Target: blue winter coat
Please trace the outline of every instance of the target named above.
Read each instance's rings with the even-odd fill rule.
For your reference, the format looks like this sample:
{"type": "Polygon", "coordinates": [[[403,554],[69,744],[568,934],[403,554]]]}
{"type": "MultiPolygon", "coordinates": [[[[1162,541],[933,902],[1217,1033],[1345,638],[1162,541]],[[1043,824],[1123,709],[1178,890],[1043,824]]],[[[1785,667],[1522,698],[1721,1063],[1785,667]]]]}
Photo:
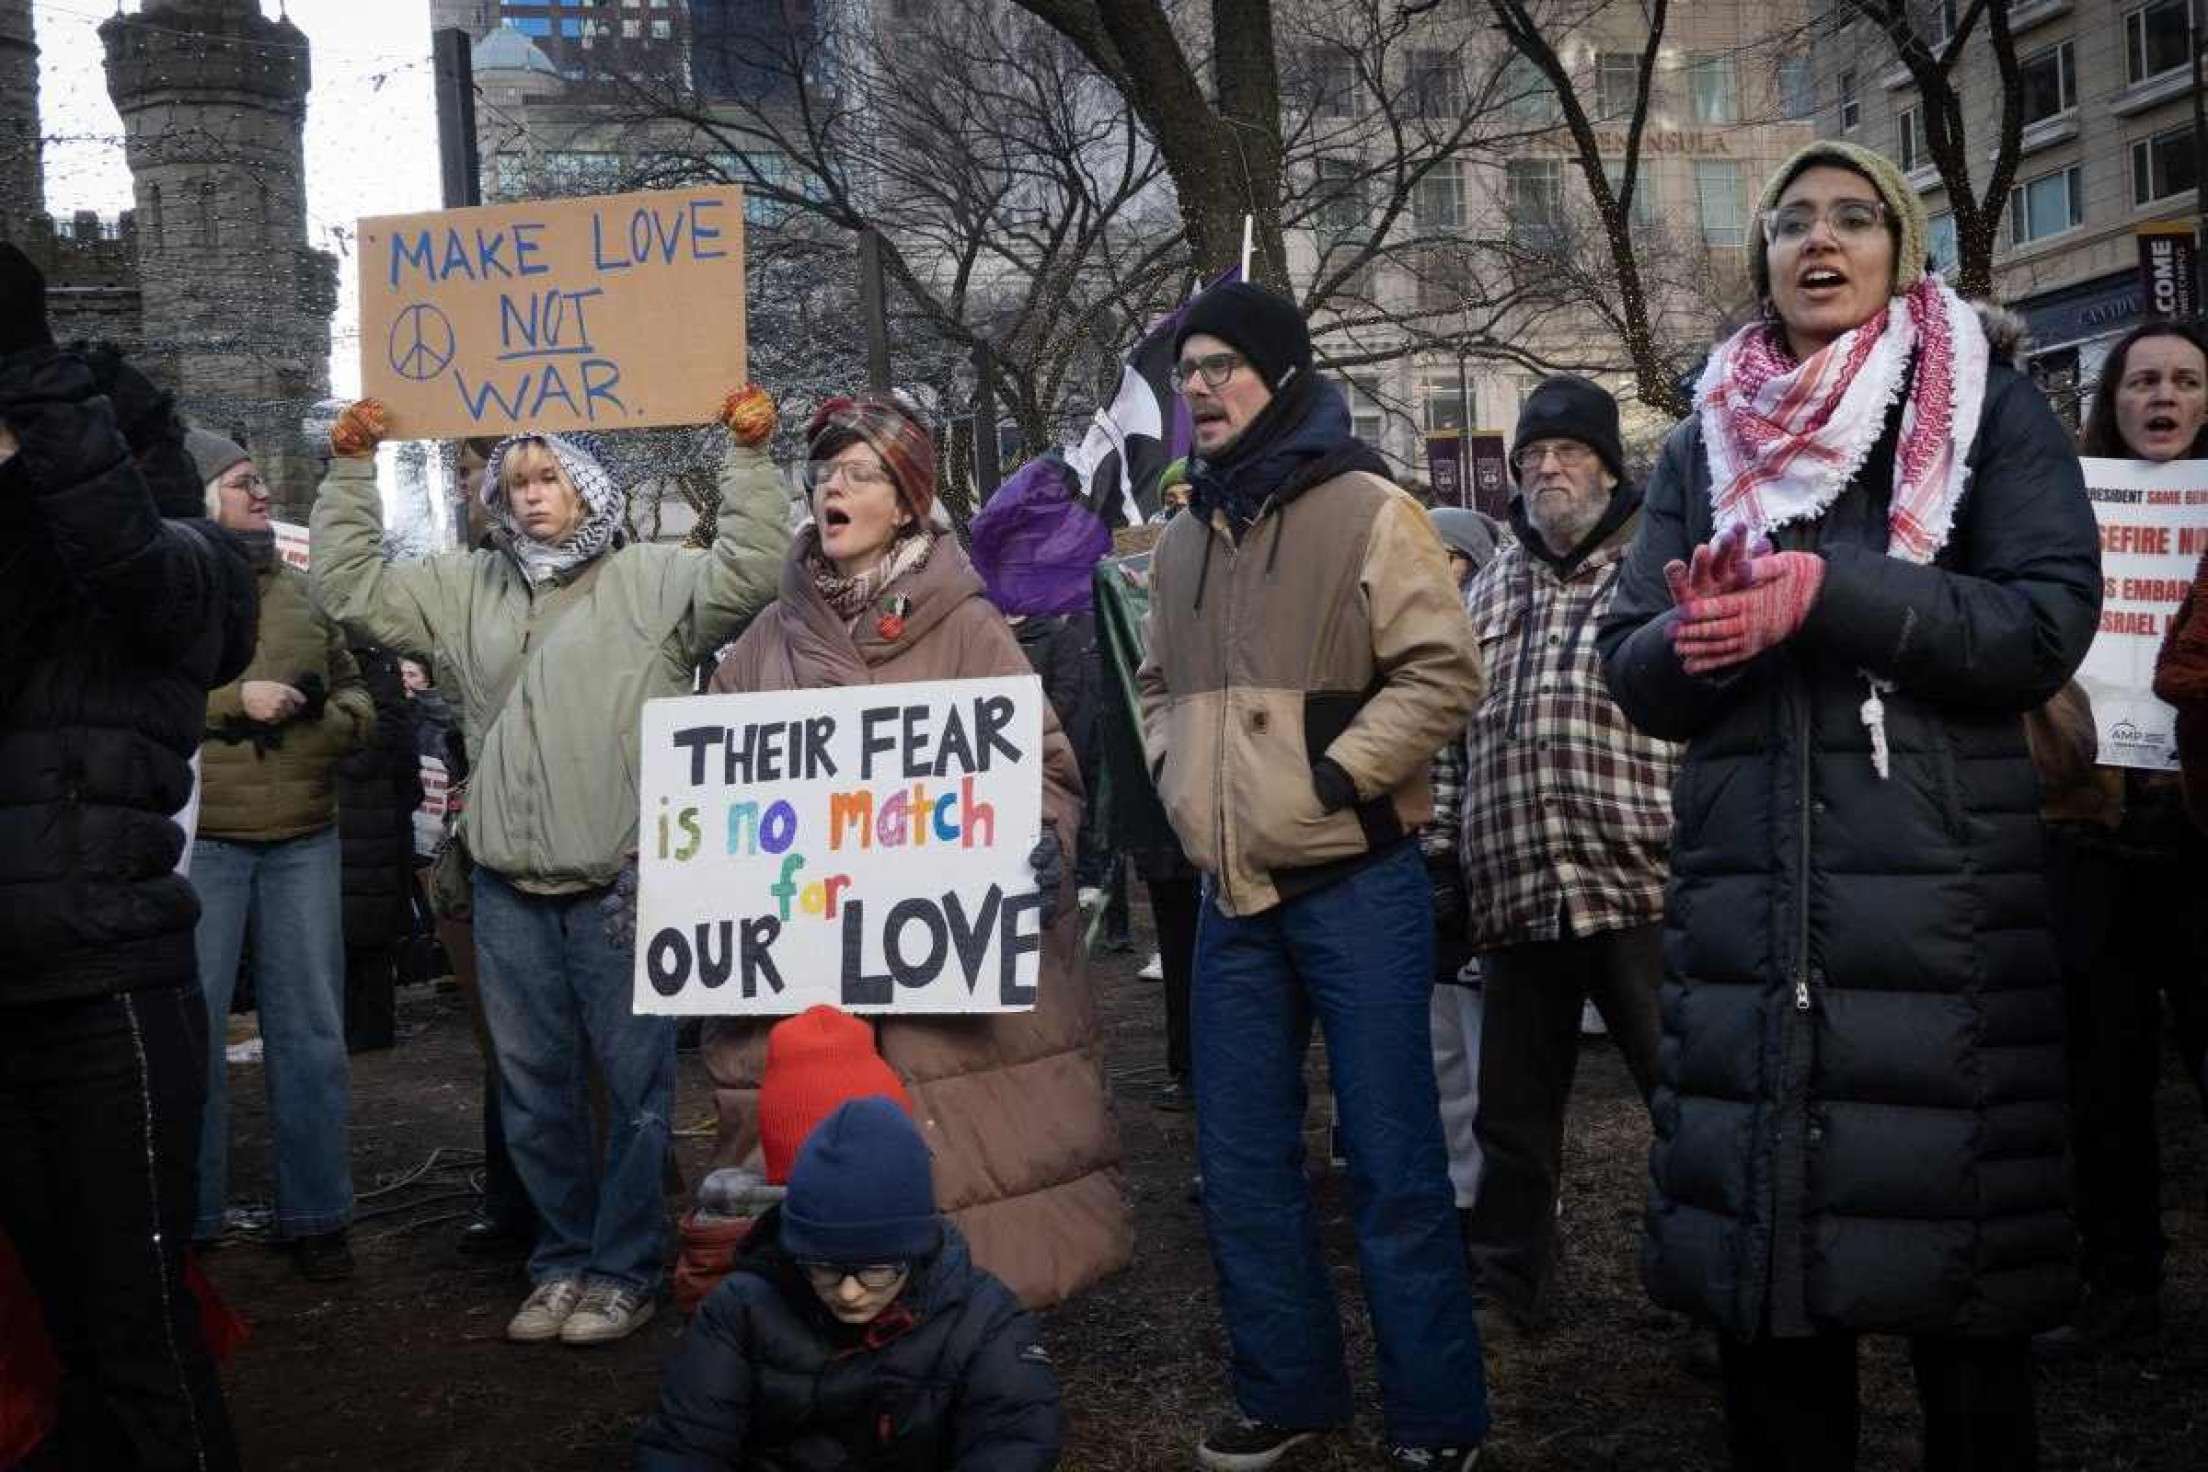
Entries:
{"type": "Polygon", "coordinates": [[[1823,591],[1797,636],[1747,665],[1708,679],[1687,676],[1667,637],[1674,618],[1661,569],[1712,536],[1709,473],[1698,421],[1674,431],[1649,486],[1642,526],[1599,636],[1613,697],[1641,729],[1688,745],[1673,793],[1675,828],[1664,927],[1663,1031],[1643,1272],[1653,1298],[1743,1338],[1837,1330],[2012,1336],[2061,1321],[2074,1290],[2064,1164],[2063,1002],[2042,877],[2040,798],[2020,716],[2051,698],[2081,660],[2096,625],[2100,593],[2097,534],[2072,445],[2035,386],[2006,364],[1989,370],[1970,480],[1947,545],[1930,567],[1884,556],[1895,424],[1827,515],[1781,539],[1826,558],[1823,591]],[[1892,778],[1877,777],[1865,720],[1866,670],[1897,684],[1884,698],[1892,778]]]}
{"type": "Polygon", "coordinates": [[[828,1314],[796,1265],[778,1245],[778,1210],[763,1216],[748,1239],[755,1244],[701,1306],[664,1378],[660,1406],[637,1434],[639,1472],[1045,1472],[1058,1463],[1062,1433],[1058,1383],[1033,1320],[1004,1285],[972,1264],[963,1237],[946,1221],[942,1247],[920,1265],[889,1312],[861,1331],[841,1325],[828,1314]]]}

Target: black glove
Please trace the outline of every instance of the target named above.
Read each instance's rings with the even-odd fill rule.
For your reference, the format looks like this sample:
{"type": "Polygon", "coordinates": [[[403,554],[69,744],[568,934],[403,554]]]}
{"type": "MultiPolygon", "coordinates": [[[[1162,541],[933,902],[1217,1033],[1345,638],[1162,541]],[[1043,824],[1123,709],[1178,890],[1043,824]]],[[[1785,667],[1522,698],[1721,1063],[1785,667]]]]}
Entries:
{"type": "Polygon", "coordinates": [[[1312,784],[1324,812],[1330,814],[1352,806],[1358,801],[1354,783],[1347,773],[1328,757],[1322,756],[1313,760],[1311,770],[1312,784]]]}
{"type": "Polygon", "coordinates": [[[1035,877],[1041,899],[1040,924],[1046,932],[1060,915],[1065,879],[1064,861],[1053,822],[1043,822],[1040,839],[1027,857],[1035,877]]]}
{"type": "Polygon", "coordinates": [[[15,245],[0,241],[0,356],[28,349],[52,346],[54,342],[48,317],[45,279],[35,264],[15,245]]]}
{"type": "Polygon", "coordinates": [[[626,863],[600,902],[599,907],[609,944],[619,951],[633,954],[636,941],[637,911],[639,874],[636,859],[632,856],[626,863]]]}
{"type": "Polygon", "coordinates": [[[290,683],[303,695],[303,705],[293,720],[308,723],[318,723],[324,715],[328,697],[327,685],[322,675],[312,672],[301,674],[290,683]]]}

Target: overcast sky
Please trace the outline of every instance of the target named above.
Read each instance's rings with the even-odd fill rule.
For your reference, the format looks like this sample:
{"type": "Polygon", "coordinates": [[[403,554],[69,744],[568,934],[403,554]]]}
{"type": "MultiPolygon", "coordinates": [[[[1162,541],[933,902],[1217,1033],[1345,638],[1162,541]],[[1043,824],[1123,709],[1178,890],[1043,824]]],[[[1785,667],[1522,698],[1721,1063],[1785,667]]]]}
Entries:
{"type": "MultiPolygon", "coordinates": [[[[264,0],[264,14],[285,10],[310,41],[314,87],[309,96],[306,150],[309,243],[335,253],[341,272],[330,369],[334,395],[351,399],[358,391],[356,278],[351,244],[358,217],[438,208],[440,194],[427,0],[264,0]]],[[[133,204],[122,144],[122,125],[106,93],[97,27],[115,8],[95,0],[34,0],[33,9],[41,55],[41,109],[45,148],[45,207],[59,217],[86,207],[111,216],[133,204]]]]}

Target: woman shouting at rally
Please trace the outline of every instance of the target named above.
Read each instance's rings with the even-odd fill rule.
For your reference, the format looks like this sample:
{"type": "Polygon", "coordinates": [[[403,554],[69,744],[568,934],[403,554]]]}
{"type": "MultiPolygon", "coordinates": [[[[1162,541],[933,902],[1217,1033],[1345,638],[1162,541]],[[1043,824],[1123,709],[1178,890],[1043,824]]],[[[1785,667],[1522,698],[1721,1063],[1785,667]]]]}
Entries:
{"type": "Polygon", "coordinates": [[[1697,389],[1697,413],[1671,434],[1649,484],[1640,532],[1599,635],[1613,696],[1643,730],[1688,744],[1677,780],[1644,1277],[1654,1299],[1718,1327],[1734,1467],[1764,1472],[1855,1466],[1858,1334],[1907,1335],[1925,1416],[1926,1468],[2016,1472],[2037,1465],[2028,1335],[2061,1321],[2075,1291],[2065,1187],[2061,979],[2048,931],[2038,794],[2020,717],[2055,694],[2086,653],[2101,589],[2095,523],[2066,434],[2035,386],[2004,359],[1976,313],[1926,268],[1926,220],[1917,193],[1882,155],[1821,141],[1782,164],[1762,196],[1748,262],[1766,314],[1715,349],[1697,389]]]}
{"type": "MultiPolygon", "coordinates": [[[[1119,1171],[1120,1149],[1095,1048],[1099,1029],[1078,947],[1076,911],[1066,900],[1065,861],[1075,850],[1083,799],[1076,759],[1052,711],[1044,710],[1044,840],[1034,859],[1045,900],[1045,936],[1037,1006],[1031,1012],[960,1016],[890,1016],[878,1022],[878,1050],[904,1081],[933,1154],[939,1202],[968,1238],[976,1263],[1008,1284],[1030,1308],[1055,1303],[1128,1261],[1132,1228],[1119,1171]]],[[[810,421],[804,478],[813,522],[800,531],[782,568],[779,597],[727,654],[711,681],[713,692],[736,693],[1027,675],[1031,668],[957,541],[933,528],[936,453],[930,434],[900,401],[835,398],[810,421]]],[[[708,1019],[703,1054],[720,1096],[717,1164],[741,1164],[758,1141],[757,1089],[766,1053],[766,1022],[708,1019]]]]}
{"type": "Polygon", "coordinates": [[[490,547],[386,564],[373,454],[389,423],[373,400],[351,405],[331,432],[335,460],[312,513],[313,586],[324,607],[361,637],[432,661],[461,703],[472,776],[460,833],[474,861],[474,933],[510,1151],[541,1224],[529,1267],[534,1289],[506,1329],[510,1340],[592,1344],[621,1338],[651,1317],[666,1250],[663,1193],[675,1069],[673,1019],[631,1014],[632,957],[608,938],[598,905],[636,845],[639,712],[646,699],[691,693],[693,669],[767,605],[787,541],[783,494],[764,450],[777,416],[765,393],[749,386],[729,396],[722,416],[732,438],[721,465],[717,537],[709,551],[627,542],[624,498],[588,436],[530,432],[501,440],[491,452],[479,495],[497,523],[490,547]],[[606,1148],[598,1152],[582,1080],[594,1061],[608,1093],[606,1148]]]}

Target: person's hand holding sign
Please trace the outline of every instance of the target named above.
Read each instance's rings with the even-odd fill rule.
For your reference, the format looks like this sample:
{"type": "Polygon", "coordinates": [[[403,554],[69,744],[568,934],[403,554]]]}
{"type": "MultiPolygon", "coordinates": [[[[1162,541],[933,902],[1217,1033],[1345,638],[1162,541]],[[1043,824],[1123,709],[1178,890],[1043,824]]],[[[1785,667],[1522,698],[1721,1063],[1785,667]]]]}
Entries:
{"type": "Polygon", "coordinates": [[[726,396],[719,418],[733,438],[746,447],[756,448],[765,445],[774,434],[777,424],[777,407],[772,397],[756,384],[747,384],[726,396]]]}
{"type": "Polygon", "coordinates": [[[384,406],[376,399],[362,399],[345,408],[331,429],[330,442],[333,454],[341,458],[373,458],[377,447],[390,431],[390,417],[384,406]]]}

